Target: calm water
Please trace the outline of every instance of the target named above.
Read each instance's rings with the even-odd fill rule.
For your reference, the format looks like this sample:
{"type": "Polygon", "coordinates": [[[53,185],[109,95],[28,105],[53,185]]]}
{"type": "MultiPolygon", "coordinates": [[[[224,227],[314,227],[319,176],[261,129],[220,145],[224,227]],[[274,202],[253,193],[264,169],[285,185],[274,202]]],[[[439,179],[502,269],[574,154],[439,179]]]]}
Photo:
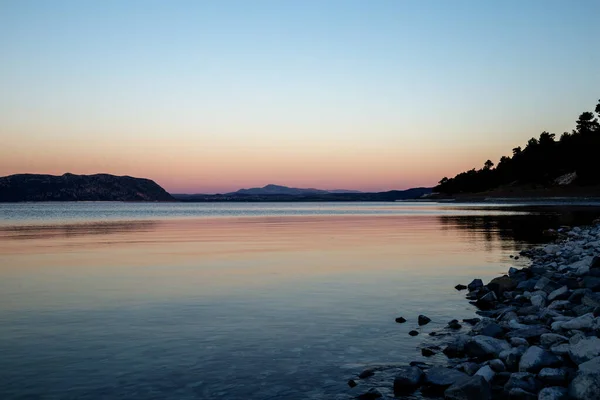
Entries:
{"type": "Polygon", "coordinates": [[[441,328],[449,319],[473,316],[474,310],[453,287],[477,277],[488,280],[518,262],[508,256],[539,240],[541,228],[563,224],[588,222],[599,214],[598,207],[567,207],[472,204],[467,206],[419,203],[203,204],[46,203],[42,204],[0,204],[0,399],[346,399],[360,393],[361,388],[349,389],[344,382],[368,366],[404,363],[422,358],[416,349],[429,335],[407,336],[420,312],[434,319],[421,333],[441,328]],[[394,318],[403,315],[411,322],[397,325],[394,318]]]}

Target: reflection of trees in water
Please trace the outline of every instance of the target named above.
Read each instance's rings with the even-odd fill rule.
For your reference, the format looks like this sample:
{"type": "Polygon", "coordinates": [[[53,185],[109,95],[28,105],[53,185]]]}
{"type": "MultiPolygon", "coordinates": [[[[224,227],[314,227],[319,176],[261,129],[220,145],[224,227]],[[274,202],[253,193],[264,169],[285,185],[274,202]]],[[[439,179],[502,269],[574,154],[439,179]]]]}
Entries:
{"type": "Polygon", "coordinates": [[[470,240],[484,240],[491,247],[498,246],[503,249],[510,250],[520,250],[524,244],[546,242],[550,239],[542,234],[544,230],[550,228],[557,228],[563,225],[574,226],[588,224],[600,216],[600,208],[596,207],[540,206],[533,207],[503,208],[495,210],[528,212],[526,214],[510,215],[504,214],[492,215],[466,215],[438,216],[439,221],[443,230],[459,230],[470,240]]]}
{"type": "Polygon", "coordinates": [[[55,225],[33,225],[11,226],[0,226],[0,239],[6,239],[17,240],[38,239],[61,238],[70,238],[88,235],[105,235],[129,232],[145,232],[154,230],[159,223],[156,221],[119,221],[117,222],[97,222],[55,225]]]}

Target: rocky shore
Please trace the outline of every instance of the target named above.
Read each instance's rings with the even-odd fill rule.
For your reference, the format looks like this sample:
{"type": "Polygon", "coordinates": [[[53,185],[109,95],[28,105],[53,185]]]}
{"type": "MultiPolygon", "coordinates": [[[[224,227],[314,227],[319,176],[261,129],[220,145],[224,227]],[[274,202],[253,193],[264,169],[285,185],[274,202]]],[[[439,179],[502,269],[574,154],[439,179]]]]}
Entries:
{"type": "MultiPolygon", "coordinates": [[[[545,233],[556,236],[556,242],[520,252],[531,260],[530,266],[522,269],[510,268],[507,274],[484,284],[479,278],[466,285],[457,285],[456,290],[468,290],[466,297],[478,308],[479,318],[449,321],[446,327],[429,334],[439,337],[439,344],[421,348],[422,356],[445,355],[445,365],[435,366],[420,362],[387,370],[387,374],[393,382],[393,397],[398,398],[414,398],[420,396],[458,400],[513,399],[522,400],[600,399],[600,221],[596,220],[592,226],[571,228],[565,227],[545,233]]],[[[356,394],[358,399],[391,398],[391,394],[375,386],[365,392],[365,384],[379,371],[367,370],[347,383],[352,387],[360,383],[361,392],[356,394]]],[[[430,320],[424,316],[419,316],[418,325],[426,325],[430,320]]],[[[406,323],[406,318],[398,317],[396,323],[406,323]]]]}

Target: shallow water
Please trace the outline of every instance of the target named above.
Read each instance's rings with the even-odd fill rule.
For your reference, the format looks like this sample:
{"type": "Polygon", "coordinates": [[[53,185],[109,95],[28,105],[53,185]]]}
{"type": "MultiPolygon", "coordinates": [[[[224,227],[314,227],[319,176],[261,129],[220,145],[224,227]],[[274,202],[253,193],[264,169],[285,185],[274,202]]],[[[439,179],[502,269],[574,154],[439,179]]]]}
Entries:
{"type": "Polygon", "coordinates": [[[0,399],[311,399],[346,399],[369,387],[367,382],[352,390],[344,382],[368,366],[404,363],[422,358],[416,350],[428,332],[442,328],[449,319],[473,316],[474,308],[452,287],[478,277],[488,280],[514,265],[525,265],[508,257],[524,247],[542,240],[541,228],[588,221],[597,216],[597,207],[567,207],[475,204],[465,205],[421,203],[154,204],[132,203],[26,203],[0,205],[0,399]],[[433,319],[416,338],[408,336],[421,312],[433,319]],[[410,322],[396,325],[393,318],[403,314],[410,322]]]}

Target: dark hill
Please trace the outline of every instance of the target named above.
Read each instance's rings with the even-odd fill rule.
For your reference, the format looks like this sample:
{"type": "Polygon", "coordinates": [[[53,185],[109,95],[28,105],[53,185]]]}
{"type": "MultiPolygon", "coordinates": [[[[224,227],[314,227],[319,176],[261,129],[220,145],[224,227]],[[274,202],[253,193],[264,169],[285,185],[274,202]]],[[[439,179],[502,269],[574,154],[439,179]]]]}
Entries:
{"type": "Polygon", "coordinates": [[[161,187],[152,180],[125,176],[116,176],[107,174],[85,175],[76,175],[68,173],[61,176],[33,174],[22,174],[0,177],[0,202],[45,201],[174,201],[175,199],[161,187]]]}

